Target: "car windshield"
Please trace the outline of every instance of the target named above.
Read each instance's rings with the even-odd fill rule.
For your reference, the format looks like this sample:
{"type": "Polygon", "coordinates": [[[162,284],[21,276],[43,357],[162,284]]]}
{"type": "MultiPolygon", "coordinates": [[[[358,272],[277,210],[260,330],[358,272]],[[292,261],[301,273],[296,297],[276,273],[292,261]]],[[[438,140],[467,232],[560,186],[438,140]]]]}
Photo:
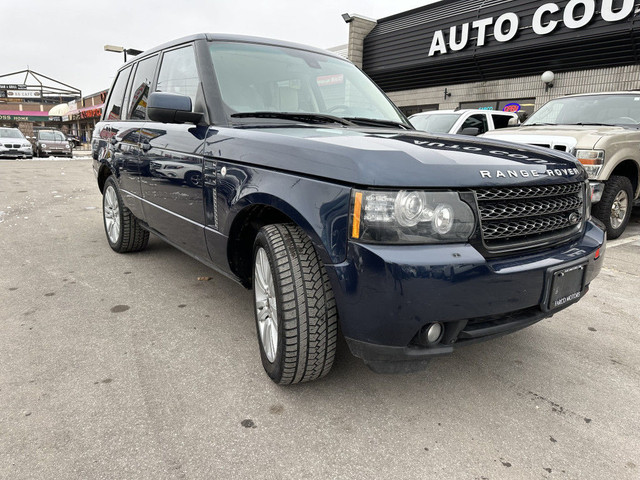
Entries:
{"type": "Polygon", "coordinates": [[[0,129],[0,138],[16,138],[23,139],[24,137],[22,133],[17,129],[13,128],[9,129],[0,129]]]}
{"type": "Polygon", "coordinates": [[[64,136],[61,132],[51,131],[42,131],[38,132],[38,138],[39,140],[48,141],[66,141],[65,137],[64,136]]]}
{"type": "Polygon", "coordinates": [[[411,124],[417,129],[431,133],[448,133],[459,118],[461,114],[457,113],[443,114],[445,113],[434,113],[432,114],[422,114],[411,117],[410,120],[411,124]]]}
{"type": "Polygon", "coordinates": [[[524,125],[548,124],[555,125],[610,125],[637,126],[640,122],[640,94],[600,94],[561,98],[550,101],[543,106],[526,121],[524,125]]]}
{"type": "MultiPolygon", "coordinates": [[[[246,120],[251,112],[298,113],[308,115],[327,115],[355,121],[366,119],[409,126],[397,109],[386,97],[377,86],[352,64],[344,60],[327,55],[297,49],[278,46],[215,41],[210,43],[210,50],[223,101],[230,115],[246,120]]],[[[288,119],[279,116],[280,121],[288,119]]]]}

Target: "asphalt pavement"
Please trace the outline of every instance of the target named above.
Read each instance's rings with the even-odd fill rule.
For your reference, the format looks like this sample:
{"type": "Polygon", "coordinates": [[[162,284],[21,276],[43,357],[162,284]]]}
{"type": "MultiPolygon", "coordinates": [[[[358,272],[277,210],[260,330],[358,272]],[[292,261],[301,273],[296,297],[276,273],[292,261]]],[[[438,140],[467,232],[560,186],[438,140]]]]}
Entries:
{"type": "Polygon", "coordinates": [[[532,327],[494,341],[462,348],[451,356],[433,361],[427,371],[404,375],[373,374],[341,344],[333,371],[321,381],[288,387],[275,386],[264,373],[259,359],[250,292],[152,236],[146,251],[119,256],[108,247],[101,217],[101,200],[87,155],[78,160],[0,161],[0,479],[492,479],[640,479],[640,209],[636,209],[628,232],[608,246],[603,270],[581,302],[532,327]]]}

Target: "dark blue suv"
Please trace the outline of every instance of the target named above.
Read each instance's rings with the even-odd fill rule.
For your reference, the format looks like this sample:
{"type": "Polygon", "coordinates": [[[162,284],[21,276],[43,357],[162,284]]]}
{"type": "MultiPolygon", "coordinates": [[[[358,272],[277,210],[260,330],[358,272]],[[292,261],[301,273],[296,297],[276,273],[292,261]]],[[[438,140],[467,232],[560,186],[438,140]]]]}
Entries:
{"type": "Polygon", "coordinates": [[[249,37],[199,34],[151,49],[120,68],[92,140],[94,169],[103,198],[104,226],[111,249],[121,253],[144,249],[151,233],[254,291],[256,324],[263,366],[275,383],[288,384],[320,378],[332,368],[339,330],[353,352],[375,371],[400,372],[421,368],[433,357],[453,352],[454,346],[470,344],[522,329],[580,300],[601,268],[605,245],[605,233],[591,221],[589,184],[585,172],[573,157],[546,149],[456,135],[431,136],[416,132],[383,92],[351,63],[331,53],[300,45],[249,37]]]}

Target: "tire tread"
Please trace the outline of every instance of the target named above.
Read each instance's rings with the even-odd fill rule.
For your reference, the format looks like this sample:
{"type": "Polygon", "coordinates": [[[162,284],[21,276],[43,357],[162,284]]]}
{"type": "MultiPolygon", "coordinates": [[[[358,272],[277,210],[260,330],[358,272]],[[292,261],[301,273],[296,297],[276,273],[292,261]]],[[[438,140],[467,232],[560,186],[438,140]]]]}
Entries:
{"type": "Polygon", "coordinates": [[[262,228],[272,249],[274,259],[275,281],[280,285],[283,328],[283,365],[281,378],[274,380],[281,384],[290,384],[311,381],[325,376],[331,368],[335,357],[337,338],[337,311],[333,294],[327,274],[310,239],[301,228],[292,224],[274,224],[262,228]]]}
{"type": "Polygon", "coordinates": [[[631,215],[631,211],[633,204],[633,190],[631,182],[626,176],[612,175],[606,183],[604,191],[599,202],[593,206],[592,211],[594,216],[604,223],[607,233],[607,238],[610,240],[617,238],[623,233],[627,226],[631,215]],[[614,229],[610,222],[611,208],[616,197],[620,190],[626,190],[629,200],[628,209],[623,223],[619,228],[614,229]]]}

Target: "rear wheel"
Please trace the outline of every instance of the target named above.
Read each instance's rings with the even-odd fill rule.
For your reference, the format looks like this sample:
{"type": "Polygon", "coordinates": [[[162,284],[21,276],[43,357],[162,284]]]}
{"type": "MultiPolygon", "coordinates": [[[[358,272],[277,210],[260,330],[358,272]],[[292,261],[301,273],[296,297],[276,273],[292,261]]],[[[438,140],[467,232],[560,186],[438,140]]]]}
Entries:
{"type": "Polygon", "coordinates": [[[186,182],[188,186],[194,187],[198,187],[202,186],[202,175],[200,172],[192,171],[193,172],[188,172],[185,176],[185,182],[186,182]]]}
{"type": "Polygon", "coordinates": [[[633,189],[630,180],[626,177],[622,176],[612,175],[606,183],[605,188],[600,201],[593,208],[593,212],[594,216],[603,222],[606,228],[608,239],[614,239],[619,237],[625,230],[630,218],[633,200],[633,189]]]}
{"type": "Polygon", "coordinates": [[[103,217],[105,230],[110,247],[115,251],[119,253],[133,252],[141,250],[146,247],[149,237],[149,232],[141,228],[138,221],[128,208],[124,207],[115,179],[111,176],[105,180],[103,195],[103,217]]]}
{"type": "Polygon", "coordinates": [[[275,383],[290,384],[314,380],[326,375],[331,368],[335,357],[337,334],[337,312],[334,298],[327,274],[316,251],[307,235],[297,226],[290,224],[277,224],[263,227],[259,232],[254,243],[253,281],[256,324],[262,362],[266,372],[275,383]]]}

